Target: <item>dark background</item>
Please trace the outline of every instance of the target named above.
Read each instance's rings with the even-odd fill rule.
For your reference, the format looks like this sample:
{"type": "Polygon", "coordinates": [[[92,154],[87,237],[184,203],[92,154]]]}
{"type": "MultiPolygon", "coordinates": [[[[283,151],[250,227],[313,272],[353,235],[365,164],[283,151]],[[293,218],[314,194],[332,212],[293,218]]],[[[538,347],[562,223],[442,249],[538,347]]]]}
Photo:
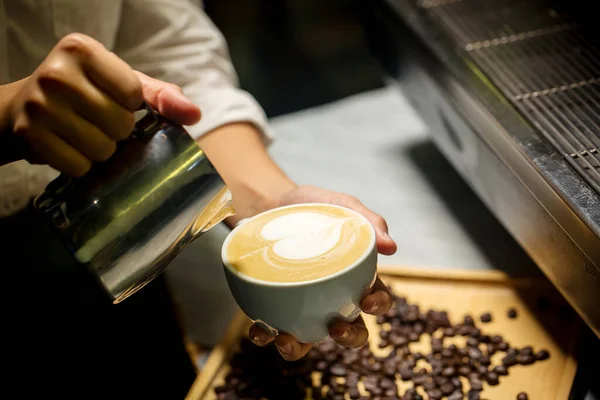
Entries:
{"type": "Polygon", "coordinates": [[[228,42],[232,59],[240,78],[241,86],[255,97],[270,117],[333,101],[351,95],[382,86],[382,77],[379,65],[369,52],[361,20],[361,12],[358,1],[335,0],[204,0],[205,10],[225,36],[228,42]]]}

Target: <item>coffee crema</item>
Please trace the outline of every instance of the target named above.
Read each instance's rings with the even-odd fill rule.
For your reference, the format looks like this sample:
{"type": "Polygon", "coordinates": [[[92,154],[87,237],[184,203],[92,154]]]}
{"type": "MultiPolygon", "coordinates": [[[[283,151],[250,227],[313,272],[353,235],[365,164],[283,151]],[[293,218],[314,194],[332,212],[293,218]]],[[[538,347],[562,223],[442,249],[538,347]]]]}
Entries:
{"type": "Polygon", "coordinates": [[[374,234],[368,221],[351,210],[335,206],[306,204],[273,210],[253,218],[236,229],[228,240],[224,253],[227,261],[234,269],[247,276],[264,281],[277,282],[303,282],[317,279],[331,275],[359,261],[371,248],[374,234]]]}

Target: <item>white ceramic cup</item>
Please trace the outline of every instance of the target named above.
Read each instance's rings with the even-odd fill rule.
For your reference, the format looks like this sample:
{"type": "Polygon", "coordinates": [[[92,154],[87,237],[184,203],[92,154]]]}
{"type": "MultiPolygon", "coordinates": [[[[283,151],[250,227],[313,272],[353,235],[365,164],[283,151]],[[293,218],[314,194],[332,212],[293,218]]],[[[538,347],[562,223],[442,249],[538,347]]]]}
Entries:
{"type": "MultiPolygon", "coordinates": [[[[283,332],[290,334],[302,343],[312,343],[324,340],[328,337],[328,326],[338,320],[353,322],[360,314],[360,300],[371,291],[376,280],[377,254],[375,230],[365,217],[352,210],[348,210],[369,224],[370,242],[367,250],[357,261],[343,269],[325,277],[313,280],[293,283],[264,281],[250,277],[239,272],[227,260],[227,247],[236,231],[244,224],[239,224],[229,235],[224,242],[221,254],[226,277],[233,296],[241,309],[251,320],[273,335],[283,332]]],[[[274,209],[250,218],[246,222],[265,214],[279,210],[274,209]]],[[[328,204],[310,204],[331,207],[341,207],[328,204]]],[[[281,208],[295,208],[303,204],[287,206],[281,208]]]]}

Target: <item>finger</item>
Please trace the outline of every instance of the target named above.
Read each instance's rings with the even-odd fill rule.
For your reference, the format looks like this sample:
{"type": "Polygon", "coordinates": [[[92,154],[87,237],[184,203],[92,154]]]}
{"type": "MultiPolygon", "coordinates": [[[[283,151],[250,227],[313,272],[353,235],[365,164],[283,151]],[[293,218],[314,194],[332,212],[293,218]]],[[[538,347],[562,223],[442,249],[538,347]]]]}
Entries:
{"type": "Polygon", "coordinates": [[[275,339],[275,345],[279,352],[282,357],[283,358],[288,361],[295,361],[301,358],[306,355],[312,346],[308,344],[299,343],[295,338],[288,334],[279,334],[275,339]]]}
{"type": "Polygon", "coordinates": [[[109,137],[115,140],[119,140],[129,136],[134,128],[134,118],[133,113],[116,102],[109,96],[91,82],[77,63],[71,60],[66,60],[63,59],[58,60],[51,60],[37,71],[37,77],[40,87],[43,91],[46,101],[42,104],[44,108],[57,103],[69,105],[68,111],[78,113],[85,119],[97,127],[109,137]]]}
{"type": "Polygon", "coordinates": [[[117,141],[124,139],[130,136],[134,128],[134,117],[133,113],[112,100],[112,99],[94,87],[89,85],[84,101],[81,101],[75,104],[74,109],[91,124],[97,127],[111,139],[117,141]]]}
{"type": "Polygon", "coordinates": [[[378,252],[384,255],[393,255],[397,250],[397,245],[394,240],[390,236],[386,220],[383,217],[367,208],[364,204],[354,197],[350,197],[347,207],[352,209],[358,212],[364,216],[369,220],[375,229],[378,252]]]}
{"type": "Polygon", "coordinates": [[[359,347],[366,343],[369,335],[362,316],[360,316],[351,324],[341,321],[332,324],[329,328],[330,337],[342,346],[350,348],[359,347]]]}
{"type": "Polygon", "coordinates": [[[378,277],[374,285],[373,290],[371,293],[363,298],[360,305],[362,310],[368,314],[379,315],[388,311],[393,304],[393,298],[387,286],[378,277]]]}
{"type": "Polygon", "coordinates": [[[138,78],[129,65],[113,53],[109,51],[99,42],[88,36],[75,33],[64,37],[57,46],[57,52],[71,55],[76,58],[91,81],[101,90],[119,104],[128,110],[133,111],[140,109],[143,99],[141,84],[138,78]]]}
{"type": "Polygon", "coordinates": [[[184,125],[192,125],[198,122],[201,117],[201,112],[199,108],[184,95],[182,90],[178,86],[152,78],[136,70],[135,72],[141,81],[144,97],[160,114],[177,123],[184,125]]]}
{"type": "Polygon", "coordinates": [[[38,125],[43,125],[59,136],[66,142],[87,158],[93,161],[105,161],[113,154],[116,149],[116,143],[107,136],[99,129],[93,125],[69,108],[68,106],[62,105],[55,101],[49,107],[39,111],[29,110],[31,114],[36,116],[38,125]]]}
{"type": "Polygon", "coordinates": [[[88,172],[91,166],[91,161],[58,136],[44,128],[38,127],[30,130],[26,136],[33,151],[46,161],[52,167],[73,177],[79,177],[88,172]]]}
{"type": "Polygon", "coordinates": [[[257,325],[253,324],[249,330],[249,337],[253,343],[259,346],[264,346],[274,341],[276,337],[271,335],[257,325]]]}

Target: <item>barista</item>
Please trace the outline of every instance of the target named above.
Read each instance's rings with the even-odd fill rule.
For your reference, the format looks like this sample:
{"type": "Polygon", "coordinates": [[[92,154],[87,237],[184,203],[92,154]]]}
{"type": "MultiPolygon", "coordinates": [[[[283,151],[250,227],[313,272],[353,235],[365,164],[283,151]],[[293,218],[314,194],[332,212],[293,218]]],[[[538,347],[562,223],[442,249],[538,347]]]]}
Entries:
{"type": "MultiPolygon", "coordinates": [[[[113,306],[87,271],[77,266],[31,209],[30,202],[59,171],[75,177],[83,176],[94,163],[108,159],[115,150],[117,142],[132,132],[133,114],[145,100],[166,117],[185,126],[209,156],[231,190],[238,214],[228,224],[273,207],[303,202],[333,203],[355,209],[367,217],[376,229],[379,252],[391,255],[397,247],[387,233],[386,221],[351,196],[307,186],[296,186],[270,158],[265,147],[273,138],[264,115],[251,96],[236,87],[236,79],[223,38],[205,14],[189,0],[102,0],[47,2],[20,0],[0,3],[0,214],[3,261],[5,346],[1,359],[5,364],[4,390],[18,390],[29,395],[56,394],[63,398],[183,398],[196,375],[183,345],[182,337],[165,282],[160,278],[120,305],[113,306]]],[[[355,324],[338,323],[330,328],[331,336],[346,347],[361,346],[369,336],[361,318],[355,324]]],[[[390,309],[391,297],[380,281],[375,291],[360,304],[366,313],[380,314],[390,309]]],[[[303,356],[311,346],[298,343],[292,336],[281,334],[274,341],[283,358],[293,361],[303,356]]],[[[273,339],[255,326],[250,334],[257,345],[266,345],[273,339]]]]}

